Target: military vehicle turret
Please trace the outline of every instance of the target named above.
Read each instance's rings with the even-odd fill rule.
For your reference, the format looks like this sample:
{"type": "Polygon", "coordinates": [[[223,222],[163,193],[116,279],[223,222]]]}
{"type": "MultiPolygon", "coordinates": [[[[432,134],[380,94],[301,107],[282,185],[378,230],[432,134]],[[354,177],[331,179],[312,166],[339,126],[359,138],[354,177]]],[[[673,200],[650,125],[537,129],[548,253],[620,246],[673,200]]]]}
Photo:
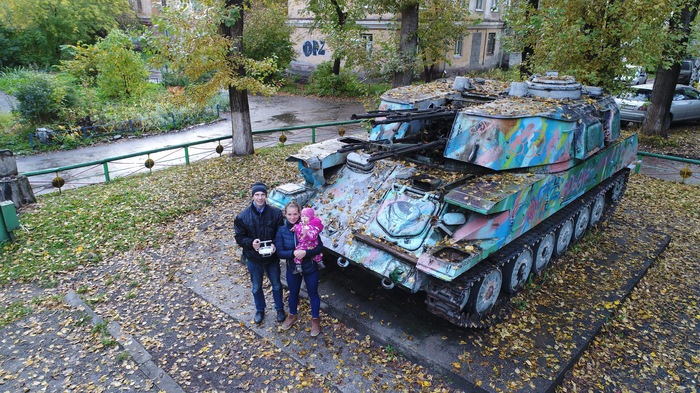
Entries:
{"type": "Polygon", "coordinates": [[[297,162],[304,182],[284,184],[271,191],[268,201],[281,207],[292,199],[313,207],[326,226],[321,236],[328,252],[336,257],[339,266],[355,265],[376,275],[386,289],[397,287],[413,293],[425,290],[428,310],[462,327],[480,327],[497,320],[505,300],[523,287],[530,274],[538,274],[598,222],[619,202],[624,192],[630,165],[636,161],[637,137],[621,137],[618,107],[600,88],[582,86],[571,77],[550,75],[510,84],[493,81],[462,78],[394,89],[382,95],[379,110],[353,117],[369,119],[373,127],[368,139],[342,138],[306,146],[287,160],[297,162]]]}

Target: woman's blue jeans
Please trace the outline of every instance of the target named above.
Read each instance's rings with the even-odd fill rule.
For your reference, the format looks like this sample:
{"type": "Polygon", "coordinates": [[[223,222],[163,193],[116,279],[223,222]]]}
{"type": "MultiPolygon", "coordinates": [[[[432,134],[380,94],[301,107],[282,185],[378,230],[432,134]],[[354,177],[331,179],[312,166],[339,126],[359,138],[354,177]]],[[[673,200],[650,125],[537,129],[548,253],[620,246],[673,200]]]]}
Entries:
{"type": "Polygon", "coordinates": [[[275,263],[261,264],[255,263],[247,260],[247,268],[250,275],[252,286],[252,290],[256,311],[265,311],[266,305],[265,298],[262,286],[264,275],[267,275],[271,283],[274,301],[276,310],[283,310],[284,308],[281,279],[280,281],[281,271],[279,262],[275,263]]]}
{"type": "Polygon", "coordinates": [[[297,309],[302,279],[305,283],[310,302],[312,318],[319,318],[320,302],[320,297],[318,293],[319,275],[319,271],[316,266],[315,262],[305,260],[303,263],[303,274],[293,274],[293,263],[287,263],[287,268],[286,272],[287,284],[289,292],[289,314],[296,315],[298,311],[297,309]]]}

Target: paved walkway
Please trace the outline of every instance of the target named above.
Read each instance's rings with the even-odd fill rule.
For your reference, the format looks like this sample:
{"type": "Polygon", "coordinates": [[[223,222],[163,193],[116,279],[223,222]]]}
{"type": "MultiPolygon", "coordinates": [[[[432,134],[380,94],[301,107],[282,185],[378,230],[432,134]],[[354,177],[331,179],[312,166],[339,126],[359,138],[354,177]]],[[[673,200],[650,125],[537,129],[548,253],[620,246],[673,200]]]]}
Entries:
{"type": "Polygon", "coordinates": [[[16,108],[17,102],[17,100],[12,96],[8,95],[0,90],[0,114],[3,113],[7,113],[16,108]]]}

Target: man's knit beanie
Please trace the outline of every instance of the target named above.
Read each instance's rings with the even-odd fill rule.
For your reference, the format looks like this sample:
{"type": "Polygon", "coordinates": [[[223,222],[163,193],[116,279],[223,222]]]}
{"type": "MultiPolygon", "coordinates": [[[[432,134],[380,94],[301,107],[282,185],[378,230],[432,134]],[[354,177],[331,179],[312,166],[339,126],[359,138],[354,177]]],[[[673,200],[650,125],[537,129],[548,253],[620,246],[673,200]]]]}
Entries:
{"type": "Polygon", "coordinates": [[[267,195],[267,188],[265,184],[261,182],[256,182],[256,183],[252,185],[251,194],[251,196],[255,195],[255,193],[260,192],[262,192],[267,195]]]}

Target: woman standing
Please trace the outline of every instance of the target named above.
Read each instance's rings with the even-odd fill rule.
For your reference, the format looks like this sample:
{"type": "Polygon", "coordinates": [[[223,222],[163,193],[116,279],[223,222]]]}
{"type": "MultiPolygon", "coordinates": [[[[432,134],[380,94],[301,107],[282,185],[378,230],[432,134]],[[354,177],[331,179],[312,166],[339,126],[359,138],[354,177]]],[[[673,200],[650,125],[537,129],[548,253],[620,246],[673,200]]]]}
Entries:
{"type": "Polygon", "coordinates": [[[291,201],[284,207],[285,224],[278,229],[274,243],[278,256],[286,261],[286,276],[289,293],[289,310],[290,314],[282,326],[282,330],[289,330],[298,320],[297,309],[302,279],[305,283],[307,292],[309,296],[312,316],[311,336],[316,338],[320,333],[320,297],[318,293],[319,273],[317,264],[311,258],[322,253],[323,245],[320,239],[318,245],[310,250],[296,250],[298,242],[295,234],[291,229],[300,219],[300,207],[297,202],[291,201]],[[294,274],[295,266],[294,257],[302,259],[302,274],[294,274]]]}

